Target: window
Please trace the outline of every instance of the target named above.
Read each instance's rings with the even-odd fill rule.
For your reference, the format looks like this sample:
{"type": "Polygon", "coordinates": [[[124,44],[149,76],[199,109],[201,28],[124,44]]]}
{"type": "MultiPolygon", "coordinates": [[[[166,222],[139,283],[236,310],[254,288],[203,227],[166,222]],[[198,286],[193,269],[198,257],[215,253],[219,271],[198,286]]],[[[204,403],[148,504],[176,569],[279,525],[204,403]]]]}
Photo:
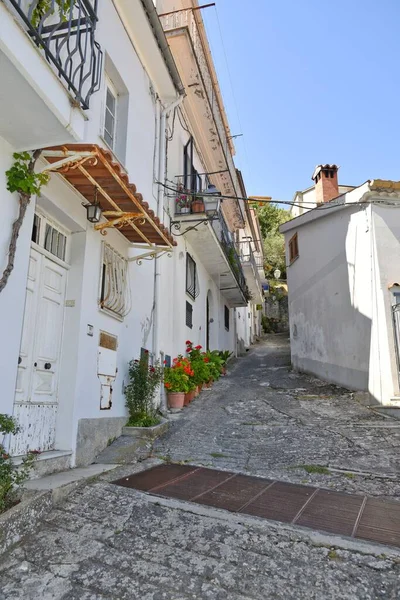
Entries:
{"type": "Polygon", "coordinates": [[[104,130],[103,134],[106,142],[112,150],[115,150],[116,140],[116,131],[117,109],[117,93],[111,82],[107,78],[106,83],[106,98],[105,103],[104,126],[104,130]]]}
{"type": "Polygon", "coordinates": [[[194,327],[193,326],[193,307],[191,303],[187,301],[186,302],[186,326],[190,328],[194,327]]]}
{"type": "Polygon", "coordinates": [[[44,243],[44,248],[52,254],[56,256],[62,260],[65,260],[66,242],[66,236],[56,229],[50,224],[46,223],[44,243]]]}
{"type": "Polygon", "coordinates": [[[197,281],[197,271],[196,264],[192,257],[187,252],[186,259],[186,293],[191,296],[194,301],[199,294],[199,287],[197,281]]]}
{"type": "Polygon", "coordinates": [[[225,328],[228,332],[229,331],[230,321],[230,313],[229,309],[225,304],[224,309],[224,316],[225,328]]]}
{"type": "Polygon", "coordinates": [[[67,240],[67,233],[60,231],[59,227],[48,219],[45,215],[36,213],[34,217],[31,237],[31,241],[33,242],[61,260],[66,262],[67,240]]]}
{"type": "Polygon", "coordinates": [[[297,258],[299,257],[298,242],[298,237],[297,233],[293,235],[293,236],[289,241],[289,260],[290,264],[297,258]]]}
{"type": "Polygon", "coordinates": [[[35,242],[35,243],[39,244],[40,234],[40,230],[41,220],[39,216],[40,215],[35,214],[33,224],[31,241],[35,242]]]}
{"type": "Polygon", "coordinates": [[[130,287],[128,277],[127,261],[108,245],[103,243],[100,292],[99,304],[101,308],[115,316],[122,318],[127,315],[131,307],[131,302],[130,287]]]}
{"type": "Polygon", "coordinates": [[[193,141],[192,137],[184,147],[184,188],[193,192],[198,192],[202,191],[202,180],[196,169],[194,168],[193,159],[193,150],[194,146],[193,141]]]}

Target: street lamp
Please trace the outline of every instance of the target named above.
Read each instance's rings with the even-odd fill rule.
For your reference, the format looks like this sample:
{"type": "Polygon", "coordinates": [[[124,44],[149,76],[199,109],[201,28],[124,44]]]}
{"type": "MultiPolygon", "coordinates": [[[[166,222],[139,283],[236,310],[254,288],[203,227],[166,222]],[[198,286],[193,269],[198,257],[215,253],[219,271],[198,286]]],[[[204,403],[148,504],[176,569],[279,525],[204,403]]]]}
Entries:
{"type": "Polygon", "coordinates": [[[206,192],[203,196],[203,200],[205,209],[206,216],[210,218],[217,216],[219,210],[220,202],[220,198],[221,194],[213,184],[209,184],[206,192]]]}
{"type": "Polygon", "coordinates": [[[87,216],[87,220],[92,223],[99,223],[102,215],[102,210],[97,196],[98,194],[98,189],[96,186],[94,196],[94,203],[82,204],[86,208],[87,216]]]}
{"type": "Polygon", "coordinates": [[[274,272],[274,275],[275,279],[279,280],[281,276],[281,271],[278,269],[277,268],[274,272]]]}

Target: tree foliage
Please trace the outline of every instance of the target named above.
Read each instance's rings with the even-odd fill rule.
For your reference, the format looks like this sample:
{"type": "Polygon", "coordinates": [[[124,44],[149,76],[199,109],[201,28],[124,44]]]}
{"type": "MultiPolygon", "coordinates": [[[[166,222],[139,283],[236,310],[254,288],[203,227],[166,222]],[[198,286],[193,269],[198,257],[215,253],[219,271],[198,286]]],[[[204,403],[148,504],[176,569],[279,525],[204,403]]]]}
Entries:
{"type": "Polygon", "coordinates": [[[257,212],[264,244],[265,266],[266,277],[272,277],[275,270],[279,269],[282,273],[281,277],[286,278],[286,263],[285,256],[284,237],[279,231],[279,226],[291,219],[290,212],[272,203],[266,203],[261,206],[257,207],[257,212]]]}
{"type": "Polygon", "coordinates": [[[7,181],[7,188],[11,193],[18,192],[19,196],[19,211],[18,216],[12,226],[10,243],[9,244],[7,264],[0,279],[0,292],[4,289],[13,270],[15,258],[18,236],[32,195],[36,195],[40,194],[41,187],[49,182],[49,175],[46,173],[35,173],[34,168],[41,151],[40,149],[31,152],[13,153],[14,163],[6,173],[7,181]]]}

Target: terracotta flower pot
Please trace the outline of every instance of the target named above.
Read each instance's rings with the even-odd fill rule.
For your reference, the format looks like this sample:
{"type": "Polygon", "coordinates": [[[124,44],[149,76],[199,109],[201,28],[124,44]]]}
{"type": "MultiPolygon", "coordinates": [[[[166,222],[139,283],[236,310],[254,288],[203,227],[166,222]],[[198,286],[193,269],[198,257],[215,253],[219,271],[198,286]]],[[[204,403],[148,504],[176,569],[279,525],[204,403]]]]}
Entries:
{"type": "Polygon", "coordinates": [[[169,392],[168,395],[168,404],[170,408],[183,408],[184,404],[185,394],[184,392],[169,392]]]}
{"type": "Polygon", "coordinates": [[[197,199],[193,201],[191,206],[192,210],[192,213],[204,213],[205,211],[204,203],[203,200],[199,199],[197,199]]]}
{"type": "Polygon", "coordinates": [[[194,398],[195,392],[195,390],[193,390],[185,394],[185,400],[184,404],[187,405],[191,403],[194,398]]]}

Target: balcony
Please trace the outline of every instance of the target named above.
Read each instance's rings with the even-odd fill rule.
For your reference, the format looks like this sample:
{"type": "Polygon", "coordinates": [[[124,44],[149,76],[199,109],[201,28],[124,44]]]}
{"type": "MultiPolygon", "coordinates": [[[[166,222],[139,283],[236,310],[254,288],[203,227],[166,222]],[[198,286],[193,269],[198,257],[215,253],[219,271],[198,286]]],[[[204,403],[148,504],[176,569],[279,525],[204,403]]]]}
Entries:
{"type": "MultiPolygon", "coordinates": [[[[191,123],[195,138],[199,144],[209,172],[223,171],[215,175],[214,183],[224,196],[240,196],[240,187],[233,159],[234,150],[226,116],[204,28],[198,11],[184,10],[160,18],[187,93],[185,100],[185,107],[191,123]]],[[[225,211],[225,215],[232,229],[244,227],[244,202],[240,200],[229,204],[225,211]]]]}
{"type": "Polygon", "coordinates": [[[86,120],[83,110],[88,107],[91,96],[99,88],[102,63],[102,53],[95,39],[95,30],[97,21],[95,0],[65,0],[64,4],[55,0],[46,0],[46,13],[40,14],[36,11],[40,0],[1,0],[0,5],[0,54],[1,92],[0,135],[16,150],[27,150],[83,140],[86,120]],[[60,15],[60,7],[66,6],[60,15]]]}
{"type": "Polygon", "coordinates": [[[262,261],[261,257],[255,257],[251,248],[247,244],[243,244],[248,247],[241,248],[240,257],[241,264],[243,269],[248,287],[252,295],[253,300],[258,304],[263,302],[262,282],[260,274],[260,269],[258,265],[262,261]]]}
{"type": "Polygon", "coordinates": [[[70,92],[83,109],[88,109],[91,95],[99,89],[101,76],[102,60],[102,52],[99,45],[95,40],[95,32],[97,21],[97,0],[46,0],[6,0],[6,4],[10,6],[19,17],[26,31],[46,59],[54,68],[58,76],[64,83],[70,92]]]}
{"type": "Polygon", "coordinates": [[[229,304],[234,307],[247,306],[249,295],[249,289],[243,271],[241,262],[236,250],[229,229],[220,209],[216,217],[208,218],[203,209],[192,202],[188,202],[188,206],[179,209],[171,223],[173,234],[179,232],[179,235],[184,235],[186,239],[200,258],[203,265],[216,282],[229,304]]]}

